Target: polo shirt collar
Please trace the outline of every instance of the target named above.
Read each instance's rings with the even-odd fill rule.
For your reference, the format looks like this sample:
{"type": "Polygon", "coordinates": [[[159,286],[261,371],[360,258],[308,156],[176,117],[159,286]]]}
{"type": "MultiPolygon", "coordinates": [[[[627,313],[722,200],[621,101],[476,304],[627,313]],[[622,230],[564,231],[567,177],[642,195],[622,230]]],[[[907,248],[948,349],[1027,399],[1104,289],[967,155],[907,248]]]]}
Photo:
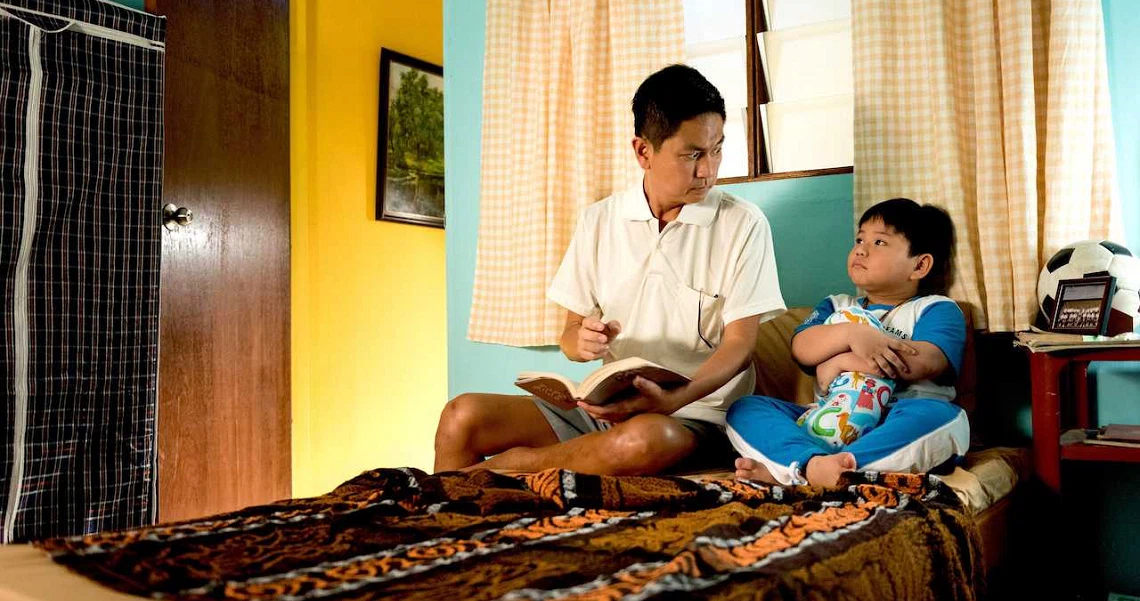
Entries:
{"type": "Polygon", "coordinates": [[[711,225],[715,217],[720,191],[713,187],[699,203],[690,204],[683,206],[677,219],[678,222],[705,227],[711,225]]]}
{"type": "MultiPolygon", "coordinates": [[[[711,225],[715,217],[720,191],[714,187],[708,193],[704,199],[698,203],[683,206],[676,220],[679,222],[704,227],[711,225]]],[[[630,187],[623,194],[621,202],[621,213],[623,218],[635,221],[647,221],[655,219],[644,193],[643,183],[639,181],[636,185],[630,187]]]]}
{"type": "Polygon", "coordinates": [[[624,191],[621,200],[621,213],[622,217],[628,220],[639,221],[648,221],[654,219],[652,212],[649,207],[643,188],[643,182],[639,180],[636,184],[631,186],[624,191]]]}

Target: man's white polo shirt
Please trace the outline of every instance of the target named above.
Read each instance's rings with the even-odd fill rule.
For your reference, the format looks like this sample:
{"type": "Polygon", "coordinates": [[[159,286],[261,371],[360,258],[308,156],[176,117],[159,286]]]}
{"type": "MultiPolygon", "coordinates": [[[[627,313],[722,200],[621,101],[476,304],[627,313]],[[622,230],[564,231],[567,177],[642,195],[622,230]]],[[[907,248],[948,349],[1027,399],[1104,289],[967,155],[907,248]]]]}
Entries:
{"type": "MultiPolygon", "coordinates": [[[[759,314],[763,322],[786,310],[779,287],[769,225],[760,208],[714,187],[701,202],[684,206],[676,219],[659,232],[640,183],[583,209],[574,236],[548,291],[548,299],[577,314],[599,315],[603,321],[618,320],[622,332],[611,342],[608,361],[638,356],[692,376],[720,343],[725,323],[759,314]]],[[[755,374],[751,366],[714,393],[675,412],[674,416],[705,420],[724,425],[725,412],[733,401],[754,391],[755,374]]]]}

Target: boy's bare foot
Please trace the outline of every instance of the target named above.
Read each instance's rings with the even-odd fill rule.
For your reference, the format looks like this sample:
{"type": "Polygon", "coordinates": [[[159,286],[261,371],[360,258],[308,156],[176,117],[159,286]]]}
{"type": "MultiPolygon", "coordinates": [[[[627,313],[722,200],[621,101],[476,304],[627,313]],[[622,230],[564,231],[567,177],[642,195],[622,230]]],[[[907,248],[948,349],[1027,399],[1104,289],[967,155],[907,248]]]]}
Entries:
{"type": "Polygon", "coordinates": [[[735,475],[736,479],[758,481],[773,484],[778,484],[778,483],[767,468],[759,462],[750,458],[740,457],[735,460],[735,475]]]}
{"type": "Polygon", "coordinates": [[[808,461],[805,471],[805,476],[809,484],[816,486],[835,486],[843,472],[855,470],[857,466],[853,454],[845,452],[831,455],[818,455],[813,457],[808,461]]]}

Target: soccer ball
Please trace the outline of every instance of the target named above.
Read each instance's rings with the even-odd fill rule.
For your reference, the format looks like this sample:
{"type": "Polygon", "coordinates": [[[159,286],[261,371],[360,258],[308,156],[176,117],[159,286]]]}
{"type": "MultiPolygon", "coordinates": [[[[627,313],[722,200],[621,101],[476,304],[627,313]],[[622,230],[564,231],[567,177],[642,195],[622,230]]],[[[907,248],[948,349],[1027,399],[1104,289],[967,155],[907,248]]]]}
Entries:
{"type": "Polygon", "coordinates": [[[1047,330],[1052,318],[1058,285],[1060,280],[1109,275],[1116,277],[1116,290],[1111,302],[1111,310],[1107,334],[1112,335],[1134,331],[1140,322],[1140,261],[1125,246],[1106,240],[1086,240],[1067,245],[1056,252],[1040,272],[1037,287],[1039,307],[1037,326],[1047,330]]]}

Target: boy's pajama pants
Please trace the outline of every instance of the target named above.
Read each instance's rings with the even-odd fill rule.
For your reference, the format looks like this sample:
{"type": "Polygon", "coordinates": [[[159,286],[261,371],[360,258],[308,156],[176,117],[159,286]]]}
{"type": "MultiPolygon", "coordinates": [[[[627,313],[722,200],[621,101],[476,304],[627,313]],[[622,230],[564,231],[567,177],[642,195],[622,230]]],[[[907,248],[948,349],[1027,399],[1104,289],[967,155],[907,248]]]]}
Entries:
{"type": "MultiPolygon", "coordinates": [[[[923,398],[900,398],[891,406],[881,424],[840,451],[853,453],[858,471],[926,472],[950,460],[964,456],[969,447],[969,425],[964,410],[946,400],[923,398]]],[[[765,466],[776,480],[784,485],[805,484],[804,472],[808,461],[812,456],[828,454],[813,438],[797,425],[796,421],[809,407],[769,397],[747,396],[735,402],[727,413],[727,434],[734,447],[742,456],[756,460],[765,466]]]]}

